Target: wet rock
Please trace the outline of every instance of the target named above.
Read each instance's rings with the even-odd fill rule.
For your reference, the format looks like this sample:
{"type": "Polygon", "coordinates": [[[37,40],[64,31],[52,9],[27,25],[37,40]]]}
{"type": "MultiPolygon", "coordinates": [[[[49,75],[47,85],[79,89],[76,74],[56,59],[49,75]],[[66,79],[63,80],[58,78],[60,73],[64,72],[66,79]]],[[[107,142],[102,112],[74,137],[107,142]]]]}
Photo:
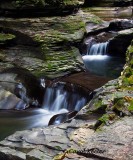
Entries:
{"type": "Polygon", "coordinates": [[[50,120],[48,125],[56,125],[70,120],[75,117],[75,116],[77,113],[77,111],[72,111],[72,112],[60,114],[54,115],[50,120]]]}
{"type": "Polygon", "coordinates": [[[131,20],[125,19],[121,20],[120,19],[110,22],[109,27],[111,30],[121,30],[133,28],[133,21],[131,20]]]}
{"type": "Polygon", "coordinates": [[[43,93],[44,92],[41,87],[40,84],[39,80],[38,80],[29,72],[25,70],[17,68],[9,68],[11,69],[7,69],[0,73],[0,85],[6,90],[10,92],[15,95],[22,100],[18,103],[16,108],[20,109],[24,108],[23,109],[30,105],[35,106],[37,107],[42,100],[42,97],[44,96],[41,96],[43,93]],[[32,84],[33,82],[34,80],[34,85],[32,84]],[[25,107],[21,107],[25,105],[25,107]],[[39,100],[39,104],[38,102],[39,100]]]}
{"type": "Polygon", "coordinates": [[[116,56],[125,56],[126,51],[128,46],[130,45],[131,41],[133,38],[133,30],[132,28],[130,29],[123,30],[118,32],[118,35],[113,38],[109,41],[108,49],[108,53],[111,55],[116,56]],[[115,47],[118,46],[120,47],[115,47]]]}
{"type": "Polygon", "coordinates": [[[24,102],[24,101],[20,99],[10,92],[5,90],[1,87],[0,88],[0,109],[5,109],[6,110],[13,109],[22,110],[28,107],[27,105],[29,105],[24,102]]]}
{"type": "MultiPolygon", "coordinates": [[[[74,74],[73,74],[69,76],[61,78],[61,82],[62,81],[78,85],[82,87],[83,87],[83,89],[87,90],[89,96],[90,92],[91,92],[96,89],[100,87],[106,83],[110,80],[110,78],[100,77],[102,76],[97,76],[87,72],[82,72],[74,74]],[[95,80],[95,84],[94,82],[95,80]]],[[[82,90],[79,91],[82,92],[82,90]]]]}

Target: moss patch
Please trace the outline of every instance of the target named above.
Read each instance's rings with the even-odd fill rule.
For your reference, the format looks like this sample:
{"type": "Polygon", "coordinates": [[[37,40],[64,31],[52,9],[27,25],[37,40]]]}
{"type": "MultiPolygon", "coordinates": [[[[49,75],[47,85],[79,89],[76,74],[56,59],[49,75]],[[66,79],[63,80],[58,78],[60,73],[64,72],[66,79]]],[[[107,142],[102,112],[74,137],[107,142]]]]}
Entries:
{"type": "Polygon", "coordinates": [[[12,34],[0,33],[0,44],[3,44],[9,41],[14,39],[16,36],[12,34]]]}

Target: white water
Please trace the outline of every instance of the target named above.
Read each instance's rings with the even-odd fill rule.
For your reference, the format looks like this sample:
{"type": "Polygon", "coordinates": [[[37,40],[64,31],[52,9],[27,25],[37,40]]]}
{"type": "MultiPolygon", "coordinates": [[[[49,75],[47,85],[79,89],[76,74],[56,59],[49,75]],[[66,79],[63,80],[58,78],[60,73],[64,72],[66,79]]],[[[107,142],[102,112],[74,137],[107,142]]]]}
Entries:
{"type": "Polygon", "coordinates": [[[51,112],[58,112],[63,109],[65,109],[69,111],[73,111],[74,110],[78,111],[84,106],[86,102],[86,98],[85,98],[77,93],[72,89],[71,88],[71,92],[67,91],[64,87],[63,85],[56,85],[58,86],[47,87],[45,92],[44,99],[43,103],[42,108],[51,112]]]}
{"type": "Polygon", "coordinates": [[[113,78],[115,78],[119,77],[125,63],[125,60],[123,58],[107,56],[108,55],[86,55],[82,57],[85,65],[86,69],[87,70],[97,75],[113,78]]]}
{"type": "Polygon", "coordinates": [[[107,50],[108,42],[103,42],[105,43],[99,43],[92,45],[89,51],[90,52],[86,54],[90,55],[106,55],[107,54],[107,50]]]}
{"type": "MultiPolygon", "coordinates": [[[[41,85],[44,89],[45,87],[44,101],[42,107],[43,108],[33,109],[29,109],[21,111],[10,111],[12,112],[2,111],[0,113],[0,127],[1,125],[0,132],[0,140],[1,140],[8,136],[16,131],[20,130],[29,129],[37,127],[43,127],[48,125],[52,117],[57,115],[57,116],[54,123],[57,124],[67,120],[67,112],[68,114],[73,111],[78,111],[85,105],[87,101],[87,97],[84,95],[88,96],[84,93],[81,93],[79,89],[75,88],[75,85],[67,86],[64,84],[58,83],[60,84],[54,84],[54,85],[50,87],[46,87],[45,82],[44,80],[41,81],[41,85]]],[[[25,104],[19,103],[18,102],[17,109],[26,108],[25,104]]]]}

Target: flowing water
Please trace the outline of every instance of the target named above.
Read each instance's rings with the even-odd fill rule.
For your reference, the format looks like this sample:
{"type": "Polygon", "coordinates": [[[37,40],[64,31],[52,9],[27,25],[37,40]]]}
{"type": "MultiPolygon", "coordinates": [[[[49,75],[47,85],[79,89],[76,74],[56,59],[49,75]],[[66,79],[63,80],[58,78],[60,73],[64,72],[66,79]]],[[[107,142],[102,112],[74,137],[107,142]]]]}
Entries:
{"type": "Polygon", "coordinates": [[[121,57],[114,57],[107,55],[108,47],[108,42],[104,42],[106,43],[100,43],[92,45],[87,54],[88,55],[83,56],[83,60],[87,71],[89,71],[97,75],[113,78],[116,78],[120,76],[122,70],[125,63],[125,59],[121,57]]]}
{"type": "MultiPolygon", "coordinates": [[[[81,94],[84,92],[80,92],[76,87],[72,85],[66,86],[65,84],[61,83],[54,83],[51,87],[46,87],[43,83],[43,86],[45,90],[43,102],[42,107],[37,109],[32,108],[30,109],[18,111],[11,111],[1,110],[0,113],[0,140],[1,140],[14,132],[19,130],[30,129],[36,127],[40,127],[47,126],[50,120],[53,116],[58,114],[67,113],[71,111],[79,111],[87,102],[87,97],[85,97],[85,94],[81,94]]],[[[60,118],[58,118],[59,124],[60,122],[60,118]]]]}
{"type": "Polygon", "coordinates": [[[89,52],[87,53],[90,55],[106,55],[107,51],[108,42],[103,42],[105,43],[99,43],[92,45],[89,52]]]}
{"type": "Polygon", "coordinates": [[[65,88],[65,85],[60,83],[57,83],[55,84],[51,87],[47,87],[45,92],[43,105],[42,106],[43,108],[49,111],[53,111],[58,112],[61,108],[65,109],[69,111],[74,111],[72,110],[78,111],[83,107],[86,102],[86,98],[81,95],[81,94],[76,92],[76,91],[73,87],[72,85],[71,87],[71,91],[68,90],[68,88],[65,88]]]}

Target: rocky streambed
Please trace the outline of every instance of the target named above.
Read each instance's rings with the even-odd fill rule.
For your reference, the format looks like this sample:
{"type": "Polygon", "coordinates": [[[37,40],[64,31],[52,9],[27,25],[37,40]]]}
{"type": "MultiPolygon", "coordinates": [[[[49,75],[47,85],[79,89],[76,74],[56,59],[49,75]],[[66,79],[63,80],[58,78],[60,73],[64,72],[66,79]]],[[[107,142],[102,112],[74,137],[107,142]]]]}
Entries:
{"type": "MultiPolygon", "coordinates": [[[[14,113],[18,116],[34,115],[33,110],[39,110],[43,102],[44,93],[46,92],[45,87],[49,87],[47,92],[54,94],[54,91],[49,92],[51,84],[60,82],[68,84],[66,88],[71,94],[71,104],[74,104],[70,108],[76,106],[73,101],[73,92],[82,94],[83,97],[87,96],[87,102],[80,109],[75,112],[58,114],[51,119],[50,124],[57,124],[47,127],[43,127],[43,120],[38,118],[45,116],[40,113],[34,121],[41,121],[41,127],[37,128],[34,126],[22,131],[16,131],[13,135],[9,136],[0,142],[0,160],[17,160],[72,159],[128,159],[132,159],[132,137],[132,133],[133,129],[132,124],[133,98],[133,42],[131,42],[133,38],[133,30],[132,13],[128,10],[131,16],[129,20],[114,20],[110,22],[106,22],[91,13],[87,1],[77,1],[50,1],[52,2],[42,1],[33,2],[24,0],[22,1],[4,1],[0,2],[0,68],[0,100],[1,116],[4,117],[5,112],[14,113]],[[118,79],[110,81],[111,78],[97,76],[89,72],[85,72],[85,69],[81,55],[85,53],[89,42],[92,37],[98,42],[109,41],[109,54],[115,56],[122,57],[126,57],[126,63],[123,71],[118,79]],[[65,123],[58,125],[57,121],[60,116],[63,117],[62,122],[67,121],[65,123]],[[70,86],[76,86],[80,87],[73,91],[70,86]],[[110,31],[114,32],[110,37],[110,31]],[[51,13],[56,13],[56,16],[51,13]],[[15,111],[16,108],[20,111],[15,111]]],[[[59,97],[65,98],[66,93],[63,86],[63,90],[55,92],[59,97]]],[[[132,10],[131,1],[122,1],[125,6],[132,10]]],[[[112,0],[108,5],[114,7],[120,7],[118,1],[117,4],[112,0]]],[[[9,121],[15,121],[12,116],[9,121]]],[[[104,6],[105,0],[100,5],[104,6]]],[[[77,104],[80,98],[78,96],[77,104]]],[[[129,14],[126,16],[129,18],[129,14]]],[[[49,96],[46,96],[47,100],[49,96]]]]}

